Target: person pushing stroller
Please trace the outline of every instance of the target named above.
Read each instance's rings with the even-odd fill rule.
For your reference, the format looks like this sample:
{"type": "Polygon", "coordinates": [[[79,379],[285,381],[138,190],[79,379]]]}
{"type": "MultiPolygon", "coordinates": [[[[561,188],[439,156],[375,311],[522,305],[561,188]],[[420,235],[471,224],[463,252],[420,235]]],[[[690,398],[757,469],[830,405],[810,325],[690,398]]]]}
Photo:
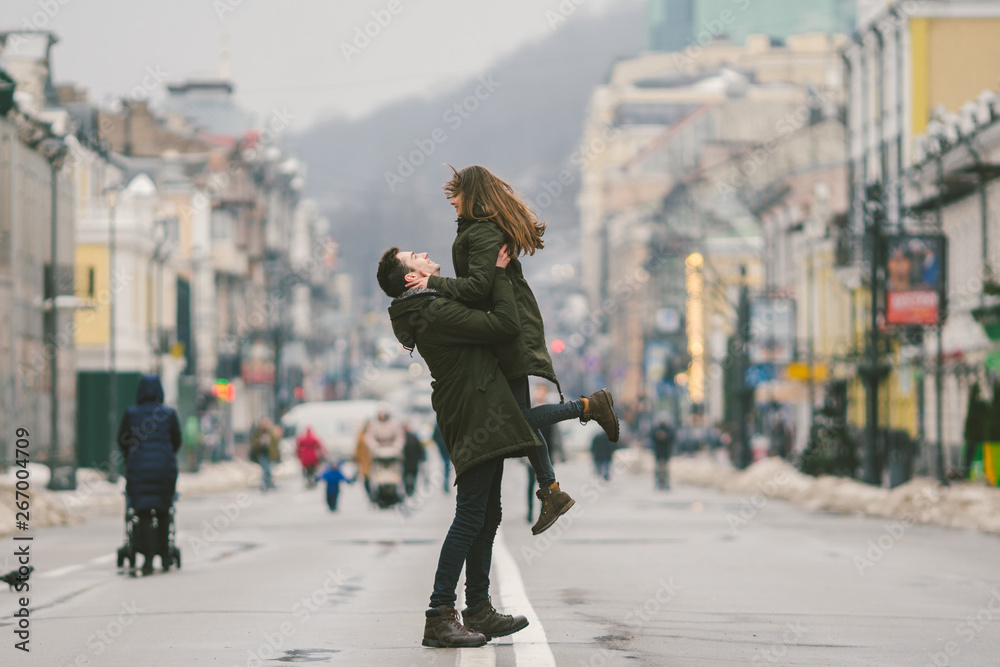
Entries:
{"type": "Polygon", "coordinates": [[[164,394],[159,375],[152,374],[141,377],[136,394],[136,405],[129,407],[123,415],[118,434],[118,444],[125,462],[127,500],[138,518],[137,539],[137,550],[144,555],[142,574],[153,573],[153,557],[159,554],[163,571],[168,571],[171,565],[170,543],[170,511],[175,497],[178,474],[177,453],[181,445],[181,430],[177,413],[173,408],[163,405],[164,394]],[[156,530],[152,529],[154,514],[156,518],[156,530]]]}

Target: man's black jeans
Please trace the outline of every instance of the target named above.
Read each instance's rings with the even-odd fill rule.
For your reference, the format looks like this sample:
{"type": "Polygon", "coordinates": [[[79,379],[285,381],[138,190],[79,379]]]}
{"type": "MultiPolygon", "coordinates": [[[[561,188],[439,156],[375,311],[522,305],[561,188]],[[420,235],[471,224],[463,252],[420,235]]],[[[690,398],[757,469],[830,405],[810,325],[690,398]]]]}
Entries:
{"type": "Polygon", "coordinates": [[[494,539],[501,520],[501,506],[500,497],[503,468],[503,458],[495,458],[467,470],[457,480],[457,492],[455,516],[441,549],[430,606],[455,607],[456,587],[464,563],[466,571],[465,597],[466,605],[471,605],[489,597],[489,577],[494,539]]]}

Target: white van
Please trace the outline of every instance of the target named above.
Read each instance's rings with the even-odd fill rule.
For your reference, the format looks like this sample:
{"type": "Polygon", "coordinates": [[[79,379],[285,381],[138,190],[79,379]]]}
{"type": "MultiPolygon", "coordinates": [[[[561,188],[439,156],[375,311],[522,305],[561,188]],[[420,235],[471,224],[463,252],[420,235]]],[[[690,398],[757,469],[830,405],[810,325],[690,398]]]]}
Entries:
{"type": "Polygon", "coordinates": [[[353,457],[359,434],[365,422],[376,417],[379,402],[374,400],[340,400],[336,401],[308,402],[297,405],[291,409],[282,417],[281,424],[284,430],[282,441],[282,452],[294,455],[296,438],[310,426],[325,448],[328,458],[335,459],[341,458],[348,459],[353,457]]]}

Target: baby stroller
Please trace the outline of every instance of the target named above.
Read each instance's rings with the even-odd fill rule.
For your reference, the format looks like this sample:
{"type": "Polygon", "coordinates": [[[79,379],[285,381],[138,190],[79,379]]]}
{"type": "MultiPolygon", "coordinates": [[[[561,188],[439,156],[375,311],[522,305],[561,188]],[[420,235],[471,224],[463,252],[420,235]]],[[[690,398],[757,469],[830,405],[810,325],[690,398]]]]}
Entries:
{"type": "MultiPolygon", "coordinates": [[[[120,569],[128,560],[130,570],[135,570],[139,547],[137,534],[139,527],[139,518],[132,506],[127,494],[125,494],[126,502],[124,543],[117,551],[117,565],[120,569]]],[[[181,569],[181,555],[180,550],[175,543],[175,524],[174,520],[175,508],[172,503],[167,513],[163,516],[156,510],[152,510],[152,525],[147,539],[157,540],[158,524],[161,520],[168,522],[168,544],[164,553],[168,554],[169,563],[162,563],[164,568],[174,566],[181,569]]],[[[155,542],[149,553],[156,554],[162,553],[155,542]]],[[[175,502],[179,494],[174,494],[175,502]]]]}
{"type": "Polygon", "coordinates": [[[369,478],[370,482],[371,501],[381,509],[391,507],[401,502],[404,498],[403,487],[403,472],[402,449],[394,445],[386,446],[378,444],[371,449],[372,459],[369,478]]]}

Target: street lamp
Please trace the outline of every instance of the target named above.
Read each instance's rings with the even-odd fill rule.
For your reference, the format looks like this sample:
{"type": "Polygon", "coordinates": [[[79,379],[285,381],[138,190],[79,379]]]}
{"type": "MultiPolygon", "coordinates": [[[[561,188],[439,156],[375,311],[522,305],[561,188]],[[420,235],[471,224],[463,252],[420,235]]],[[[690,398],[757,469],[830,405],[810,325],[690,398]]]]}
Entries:
{"type": "Polygon", "coordinates": [[[59,458],[59,412],[58,389],[59,383],[58,300],[59,292],[58,269],[58,189],[59,171],[68,153],[68,147],[61,139],[49,138],[40,143],[39,150],[49,163],[50,167],[50,265],[46,283],[46,290],[48,294],[44,310],[49,329],[51,353],[49,362],[50,378],[50,448],[48,462],[51,472],[48,488],[54,490],[75,489],[75,460],[71,462],[70,472],[66,480],[56,474],[59,458]]]}
{"type": "Polygon", "coordinates": [[[169,259],[172,253],[169,236],[167,228],[169,221],[165,219],[160,219],[155,222],[154,250],[152,259],[157,265],[156,313],[154,331],[154,346],[156,357],[156,373],[162,377],[163,356],[165,351],[163,325],[163,307],[164,295],[163,272],[164,263],[169,259]]]}
{"type": "MultiPolygon", "coordinates": [[[[109,359],[109,401],[108,422],[109,436],[111,443],[109,454],[109,463],[114,459],[117,428],[117,404],[116,349],[115,293],[114,276],[116,253],[115,222],[116,207],[118,195],[121,184],[105,189],[109,206],[109,359]]],[[[117,481],[117,470],[115,465],[109,465],[109,481],[117,481]]]]}

